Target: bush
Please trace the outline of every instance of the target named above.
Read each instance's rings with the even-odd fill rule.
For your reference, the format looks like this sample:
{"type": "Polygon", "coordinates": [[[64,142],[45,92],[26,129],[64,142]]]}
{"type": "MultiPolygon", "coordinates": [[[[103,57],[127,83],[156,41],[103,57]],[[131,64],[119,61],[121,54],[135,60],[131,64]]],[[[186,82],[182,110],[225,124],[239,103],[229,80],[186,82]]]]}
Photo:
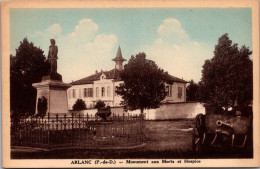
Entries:
{"type": "Polygon", "coordinates": [[[73,105],[73,109],[74,111],[78,111],[86,109],[86,106],[85,102],[81,99],[77,99],[76,103],[73,105]]]}
{"type": "Polygon", "coordinates": [[[97,108],[97,109],[105,107],[105,103],[102,101],[100,100],[96,103],[95,108],[97,108]]]}

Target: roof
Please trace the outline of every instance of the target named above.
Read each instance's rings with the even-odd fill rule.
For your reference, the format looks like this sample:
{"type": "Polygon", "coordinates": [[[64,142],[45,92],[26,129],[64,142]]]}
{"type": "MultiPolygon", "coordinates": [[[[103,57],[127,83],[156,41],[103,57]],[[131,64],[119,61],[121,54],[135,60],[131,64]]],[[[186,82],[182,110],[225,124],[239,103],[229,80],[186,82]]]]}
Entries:
{"type": "Polygon", "coordinates": [[[106,79],[113,79],[117,81],[120,81],[120,76],[119,78],[120,72],[118,69],[113,69],[109,71],[104,71],[98,72],[82,79],[75,81],[70,84],[74,85],[89,84],[90,84],[97,80],[99,80],[101,75],[104,73],[106,75],[106,79]]]}
{"type": "Polygon", "coordinates": [[[184,80],[174,76],[168,74],[169,80],[171,83],[174,82],[187,83],[188,83],[188,82],[184,80]]]}
{"type": "Polygon", "coordinates": [[[127,60],[123,58],[122,55],[121,49],[120,46],[119,46],[116,57],[113,59],[111,60],[116,61],[125,61],[127,60]]]}
{"type": "MultiPolygon", "coordinates": [[[[82,79],[76,81],[71,83],[73,85],[91,84],[95,81],[100,79],[100,76],[104,73],[106,75],[106,79],[115,79],[113,80],[118,81],[122,80],[120,78],[120,73],[121,71],[117,69],[113,69],[109,71],[104,71],[98,72],[82,79]]],[[[188,83],[188,82],[184,80],[171,75],[168,75],[169,84],[170,83],[177,82],[184,83],[188,83]]]]}

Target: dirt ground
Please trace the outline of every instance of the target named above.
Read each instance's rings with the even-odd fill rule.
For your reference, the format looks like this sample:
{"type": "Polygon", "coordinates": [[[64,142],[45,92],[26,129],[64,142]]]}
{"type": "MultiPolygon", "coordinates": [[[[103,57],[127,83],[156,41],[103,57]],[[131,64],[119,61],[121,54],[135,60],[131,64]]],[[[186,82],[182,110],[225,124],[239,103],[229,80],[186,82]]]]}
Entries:
{"type": "Polygon", "coordinates": [[[205,156],[197,156],[192,150],[192,140],[193,134],[194,120],[186,120],[158,121],[145,121],[144,124],[144,144],[137,146],[125,148],[111,149],[86,149],[78,147],[67,148],[61,149],[56,149],[49,151],[14,151],[11,154],[11,158],[18,159],[85,159],[125,159],[156,159],[193,158],[252,158],[247,155],[239,153],[226,153],[209,151],[205,156]]]}
{"type": "Polygon", "coordinates": [[[176,120],[172,121],[146,121],[145,124],[146,130],[145,128],[146,144],[145,150],[147,151],[168,152],[166,151],[173,152],[178,156],[182,156],[182,155],[192,151],[192,138],[193,120],[176,120]]]}
{"type": "Polygon", "coordinates": [[[11,154],[12,158],[34,158],[39,159],[46,158],[50,159],[55,158],[59,159],[64,158],[175,158],[173,157],[180,158],[186,154],[190,154],[192,146],[192,134],[193,120],[175,120],[173,121],[144,121],[144,144],[131,148],[122,149],[91,150],[81,149],[76,147],[68,149],[58,149],[50,151],[20,151],[22,152],[16,151],[11,154]]]}

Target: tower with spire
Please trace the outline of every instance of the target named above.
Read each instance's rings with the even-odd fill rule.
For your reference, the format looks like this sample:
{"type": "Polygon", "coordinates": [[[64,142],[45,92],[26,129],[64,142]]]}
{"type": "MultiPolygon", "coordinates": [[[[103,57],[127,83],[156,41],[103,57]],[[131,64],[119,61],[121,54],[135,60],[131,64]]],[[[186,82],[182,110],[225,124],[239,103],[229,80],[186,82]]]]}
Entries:
{"type": "Polygon", "coordinates": [[[120,46],[119,46],[116,57],[113,59],[111,60],[115,61],[115,68],[119,70],[120,72],[123,68],[123,62],[127,60],[123,58],[122,55],[120,46]]]}

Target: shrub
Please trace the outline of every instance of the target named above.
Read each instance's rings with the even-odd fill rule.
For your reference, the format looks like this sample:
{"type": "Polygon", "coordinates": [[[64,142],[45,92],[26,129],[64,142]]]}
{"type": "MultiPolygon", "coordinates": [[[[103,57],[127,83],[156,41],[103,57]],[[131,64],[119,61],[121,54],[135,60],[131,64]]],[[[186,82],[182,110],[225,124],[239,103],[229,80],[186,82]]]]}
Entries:
{"type": "Polygon", "coordinates": [[[74,111],[78,111],[86,109],[86,106],[85,102],[81,99],[77,99],[76,103],[73,105],[73,109],[74,111]]]}
{"type": "Polygon", "coordinates": [[[100,100],[96,103],[95,108],[97,108],[97,109],[105,107],[105,103],[102,101],[100,100]]]}

